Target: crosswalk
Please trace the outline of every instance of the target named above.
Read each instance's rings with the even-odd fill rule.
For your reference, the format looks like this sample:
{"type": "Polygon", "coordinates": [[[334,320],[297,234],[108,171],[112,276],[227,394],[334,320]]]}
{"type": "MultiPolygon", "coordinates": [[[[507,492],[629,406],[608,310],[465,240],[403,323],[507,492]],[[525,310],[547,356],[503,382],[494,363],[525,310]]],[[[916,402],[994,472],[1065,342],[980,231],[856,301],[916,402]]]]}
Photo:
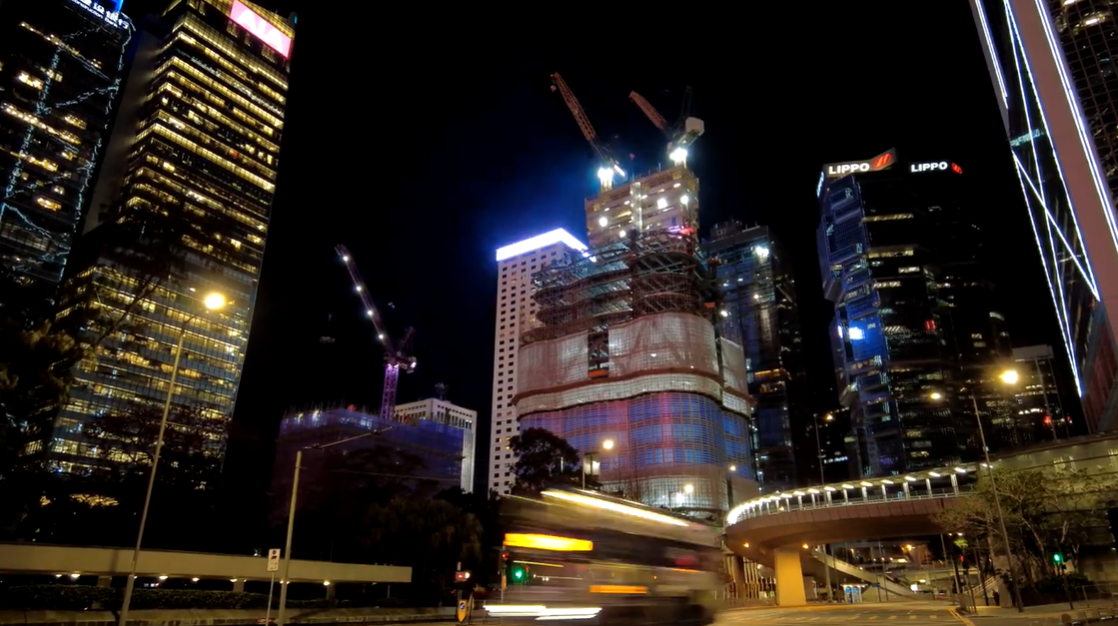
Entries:
{"type": "Polygon", "coordinates": [[[948,626],[955,621],[947,611],[916,610],[912,611],[866,610],[801,610],[757,609],[730,611],[720,614],[714,626],[735,626],[739,624],[754,623],[759,624],[776,623],[782,626],[795,626],[800,625],[823,626],[840,623],[863,623],[870,622],[884,626],[926,626],[939,625],[948,626]]]}

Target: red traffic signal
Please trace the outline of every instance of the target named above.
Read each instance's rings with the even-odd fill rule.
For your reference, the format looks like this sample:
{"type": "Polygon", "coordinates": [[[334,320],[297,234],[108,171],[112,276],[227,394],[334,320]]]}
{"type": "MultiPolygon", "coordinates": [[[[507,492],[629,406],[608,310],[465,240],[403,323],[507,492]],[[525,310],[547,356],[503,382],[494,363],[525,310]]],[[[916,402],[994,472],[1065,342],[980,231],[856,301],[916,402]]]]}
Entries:
{"type": "Polygon", "coordinates": [[[1047,425],[1051,425],[1052,421],[1052,420],[1051,416],[1047,415],[1044,418],[1044,424],[1047,425]]]}
{"type": "Polygon", "coordinates": [[[965,561],[965,557],[961,555],[960,554],[959,559],[960,563],[964,562],[965,561]]]}
{"type": "Polygon", "coordinates": [[[503,552],[502,551],[501,556],[502,561],[508,561],[509,559],[509,553],[507,552],[503,552]]]}

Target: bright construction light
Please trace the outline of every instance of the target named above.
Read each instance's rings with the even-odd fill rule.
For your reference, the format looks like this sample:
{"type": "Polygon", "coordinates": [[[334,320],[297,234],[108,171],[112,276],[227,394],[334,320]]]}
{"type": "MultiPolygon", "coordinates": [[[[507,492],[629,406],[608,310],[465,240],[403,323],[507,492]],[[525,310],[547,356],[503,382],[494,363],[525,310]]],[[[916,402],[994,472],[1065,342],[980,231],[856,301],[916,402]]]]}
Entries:
{"type": "Polygon", "coordinates": [[[608,187],[612,185],[614,176],[614,172],[613,169],[603,167],[598,170],[597,174],[602,186],[608,187]]]}
{"type": "Polygon", "coordinates": [[[999,378],[1006,384],[1016,384],[1019,379],[1018,373],[1014,370],[1009,370],[1002,373],[999,378]]]}
{"type": "Polygon", "coordinates": [[[737,466],[735,465],[730,465],[729,470],[732,472],[736,472],[737,466]]]}
{"type": "Polygon", "coordinates": [[[758,246],[754,248],[754,252],[757,257],[761,259],[767,259],[771,252],[769,248],[765,246],[758,246]]]}
{"type": "Polygon", "coordinates": [[[168,579],[168,576],[166,575],[162,575],[158,577],[160,581],[161,580],[165,580],[168,579]]]}
{"type": "Polygon", "coordinates": [[[608,224],[608,218],[604,216],[603,216],[599,218],[598,223],[600,227],[606,227],[608,224]]]}
{"type": "Polygon", "coordinates": [[[690,199],[688,195],[684,194],[685,195],[681,196],[680,201],[683,205],[688,205],[690,201],[690,199]]]}
{"type": "Polygon", "coordinates": [[[603,449],[606,450],[611,450],[614,446],[614,441],[610,439],[606,439],[602,444],[603,449]]]}
{"type": "Polygon", "coordinates": [[[669,155],[672,161],[677,164],[684,162],[688,156],[688,151],[683,148],[676,148],[669,155]]]}
{"type": "Polygon", "coordinates": [[[930,394],[930,398],[933,400],[939,400],[943,397],[941,393],[937,392],[934,392],[930,394]]]}
{"type": "Polygon", "coordinates": [[[662,209],[663,209],[667,208],[668,204],[666,199],[664,198],[659,198],[657,202],[657,208],[662,209]]]}
{"type": "Polygon", "coordinates": [[[688,484],[683,487],[685,493],[689,494],[693,493],[694,489],[694,487],[692,484],[688,484]]]}
{"type": "Polygon", "coordinates": [[[825,421],[832,421],[834,418],[833,414],[828,413],[825,417],[825,421]]]}
{"type": "Polygon", "coordinates": [[[210,310],[215,310],[220,309],[225,306],[226,302],[225,298],[221,294],[215,293],[211,293],[205,297],[204,302],[205,307],[210,310]]]}

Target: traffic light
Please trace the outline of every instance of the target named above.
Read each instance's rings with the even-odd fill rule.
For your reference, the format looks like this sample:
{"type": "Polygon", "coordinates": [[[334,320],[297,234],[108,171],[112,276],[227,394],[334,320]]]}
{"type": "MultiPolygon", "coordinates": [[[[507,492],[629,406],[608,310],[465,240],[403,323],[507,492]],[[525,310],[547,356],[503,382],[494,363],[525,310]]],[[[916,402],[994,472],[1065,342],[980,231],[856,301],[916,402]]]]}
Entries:
{"type": "Polygon", "coordinates": [[[1053,556],[1053,560],[1056,565],[1060,565],[1062,562],[1062,555],[1059,553],[1055,553],[1053,556]]]}
{"type": "Polygon", "coordinates": [[[517,583],[524,583],[527,581],[528,573],[526,567],[519,565],[514,565],[511,570],[511,574],[512,582],[517,583]]]}

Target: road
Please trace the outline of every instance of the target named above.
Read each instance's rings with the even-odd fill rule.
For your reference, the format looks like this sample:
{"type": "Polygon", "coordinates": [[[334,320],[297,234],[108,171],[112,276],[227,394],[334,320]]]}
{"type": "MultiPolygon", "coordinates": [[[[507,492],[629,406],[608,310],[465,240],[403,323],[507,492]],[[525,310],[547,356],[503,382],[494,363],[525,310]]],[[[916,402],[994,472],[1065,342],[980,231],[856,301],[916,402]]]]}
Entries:
{"type": "Polygon", "coordinates": [[[894,605],[877,605],[871,604],[828,606],[814,606],[781,609],[777,608],[741,609],[723,612],[717,618],[714,626],[744,626],[748,624],[777,624],[781,626],[827,626],[831,624],[871,624],[878,626],[963,626],[949,611],[946,604],[923,603],[908,605],[899,603],[894,605]]]}

